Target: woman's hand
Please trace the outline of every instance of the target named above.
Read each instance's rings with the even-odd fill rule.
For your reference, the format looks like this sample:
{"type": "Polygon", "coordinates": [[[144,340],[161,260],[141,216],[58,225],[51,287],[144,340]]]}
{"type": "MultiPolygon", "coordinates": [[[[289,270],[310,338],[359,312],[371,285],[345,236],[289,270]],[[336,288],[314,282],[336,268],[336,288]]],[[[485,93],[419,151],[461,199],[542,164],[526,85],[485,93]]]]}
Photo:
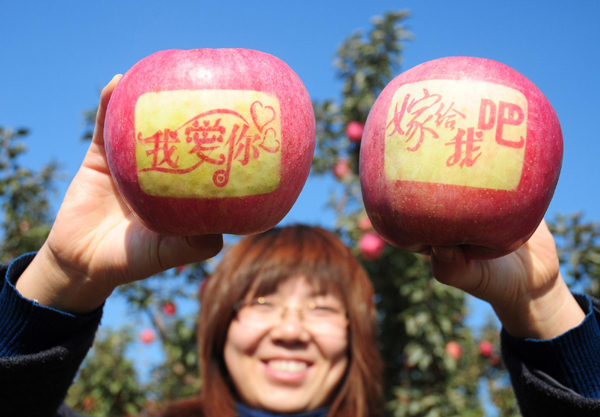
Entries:
{"type": "Polygon", "coordinates": [[[206,259],[216,255],[222,248],[222,235],[175,237],[163,237],[145,228],[131,212],[122,199],[112,180],[105,153],[103,132],[106,109],[112,92],[121,77],[117,75],[102,91],[93,140],[81,166],[66,194],[49,237],[32,262],[17,281],[17,289],[25,298],[36,299],[41,304],[72,313],[87,313],[99,307],[118,285],[146,278],[173,267],[206,259]]]}
{"type": "Polygon", "coordinates": [[[516,337],[526,337],[538,339],[548,339],[558,336],[580,324],[586,316],[561,277],[554,239],[547,227],[544,220],[529,241],[515,252],[500,258],[484,261],[467,259],[458,247],[447,248],[435,247],[431,256],[433,276],[443,283],[460,289],[491,304],[507,332],[516,337]]]}

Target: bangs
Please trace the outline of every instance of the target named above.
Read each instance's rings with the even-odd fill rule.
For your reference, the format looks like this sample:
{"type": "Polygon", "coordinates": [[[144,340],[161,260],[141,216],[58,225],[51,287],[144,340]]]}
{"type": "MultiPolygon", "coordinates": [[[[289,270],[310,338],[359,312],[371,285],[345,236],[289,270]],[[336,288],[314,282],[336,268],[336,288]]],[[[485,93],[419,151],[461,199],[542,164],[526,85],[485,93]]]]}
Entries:
{"type": "Polygon", "coordinates": [[[321,229],[310,228],[305,226],[297,226],[292,228],[274,229],[253,240],[251,247],[254,256],[250,256],[246,265],[240,265],[248,280],[247,285],[247,290],[244,295],[259,296],[267,295],[274,292],[280,284],[290,279],[302,277],[312,286],[317,294],[329,294],[337,296],[348,306],[348,293],[347,289],[350,284],[356,260],[348,248],[339,241],[336,237],[321,229]]]}
{"type": "Polygon", "coordinates": [[[235,316],[235,305],[247,296],[263,296],[276,292],[279,285],[291,279],[304,278],[317,294],[325,294],[337,297],[342,301],[349,317],[348,341],[350,362],[343,382],[333,400],[329,414],[333,417],[348,417],[379,416],[382,403],[382,375],[384,367],[377,346],[377,316],[373,300],[373,287],[367,273],[346,245],[332,233],[322,228],[298,225],[272,229],[264,233],[245,237],[225,252],[221,261],[200,293],[201,308],[198,323],[198,338],[200,358],[200,373],[203,381],[212,381],[203,385],[200,394],[202,407],[215,416],[235,416],[235,390],[228,372],[223,353],[231,323],[235,316]]]}

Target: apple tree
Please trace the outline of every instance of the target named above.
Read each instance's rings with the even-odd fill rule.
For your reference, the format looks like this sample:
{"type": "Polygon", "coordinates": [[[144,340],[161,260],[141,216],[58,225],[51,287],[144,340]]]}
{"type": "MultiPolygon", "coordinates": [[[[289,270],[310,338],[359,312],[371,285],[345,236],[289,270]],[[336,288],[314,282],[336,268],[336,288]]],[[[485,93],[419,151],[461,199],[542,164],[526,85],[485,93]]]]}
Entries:
{"type": "Polygon", "coordinates": [[[371,227],[362,202],[358,173],[361,129],[375,100],[386,85],[399,72],[405,45],[413,37],[404,24],[410,15],[405,10],[373,18],[369,32],[357,32],[349,36],[338,49],[335,59],[337,74],[342,86],[339,98],[314,103],[317,120],[317,150],[313,166],[314,176],[332,173],[340,184],[331,195],[330,207],[337,213],[336,232],[352,246],[368,271],[376,290],[379,315],[379,333],[381,349],[386,365],[385,379],[387,411],[393,416],[484,416],[483,391],[487,391],[502,415],[514,415],[517,409],[506,372],[500,360],[497,327],[492,323],[476,335],[465,323],[467,312],[465,293],[438,283],[432,276],[427,257],[397,249],[385,243],[371,227]],[[478,346],[484,345],[483,355],[478,346]]]}
{"type": "Polygon", "coordinates": [[[44,166],[37,172],[23,166],[21,162],[21,157],[27,150],[25,139],[29,133],[27,129],[18,129],[4,128],[0,127],[0,202],[2,209],[2,216],[0,250],[0,261],[7,262],[22,254],[35,251],[42,245],[50,230],[52,220],[51,209],[51,200],[53,196],[54,186],[59,174],[57,162],[50,162],[44,166]]]}
{"type": "Polygon", "coordinates": [[[600,222],[584,220],[582,212],[569,215],[558,215],[548,224],[556,240],[563,274],[569,285],[578,292],[585,292],[600,299],[600,222]]]}

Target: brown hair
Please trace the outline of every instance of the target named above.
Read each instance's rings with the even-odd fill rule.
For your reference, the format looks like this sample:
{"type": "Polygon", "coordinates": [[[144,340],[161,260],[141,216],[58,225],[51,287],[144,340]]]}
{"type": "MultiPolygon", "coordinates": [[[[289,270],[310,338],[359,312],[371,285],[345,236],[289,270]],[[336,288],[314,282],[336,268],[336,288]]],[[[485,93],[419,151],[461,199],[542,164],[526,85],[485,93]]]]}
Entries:
{"type": "Polygon", "coordinates": [[[376,312],[373,300],[374,291],[366,272],[344,243],[333,234],[319,227],[297,225],[273,229],[265,233],[246,237],[228,250],[201,292],[200,298],[201,304],[198,333],[201,374],[204,382],[199,397],[172,404],[163,415],[183,417],[189,415],[209,417],[231,417],[236,415],[234,404],[234,388],[227,371],[223,355],[229,324],[235,318],[234,305],[250,291],[259,296],[273,292],[282,281],[302,275],[319,291],[331,292],[341,297],[349,313],[349,364],[345,376],[331,401],[329,417],[370,417],[381,415],[383,364],[376,343],[376,312]]]}

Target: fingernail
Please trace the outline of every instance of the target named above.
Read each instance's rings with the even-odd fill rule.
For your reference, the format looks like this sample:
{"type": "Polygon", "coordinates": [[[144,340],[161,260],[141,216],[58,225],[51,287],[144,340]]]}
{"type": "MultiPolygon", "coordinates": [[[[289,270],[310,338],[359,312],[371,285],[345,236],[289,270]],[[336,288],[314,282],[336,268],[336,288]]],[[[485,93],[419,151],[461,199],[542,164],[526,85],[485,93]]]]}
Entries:
{"type": "Polygon", "coordinates": [[[442,262],[449,263],[453,261],[454,257],[454,252],[451,248],[439,247],[433,247],[432,250],[438,260],[442,262]]]}

